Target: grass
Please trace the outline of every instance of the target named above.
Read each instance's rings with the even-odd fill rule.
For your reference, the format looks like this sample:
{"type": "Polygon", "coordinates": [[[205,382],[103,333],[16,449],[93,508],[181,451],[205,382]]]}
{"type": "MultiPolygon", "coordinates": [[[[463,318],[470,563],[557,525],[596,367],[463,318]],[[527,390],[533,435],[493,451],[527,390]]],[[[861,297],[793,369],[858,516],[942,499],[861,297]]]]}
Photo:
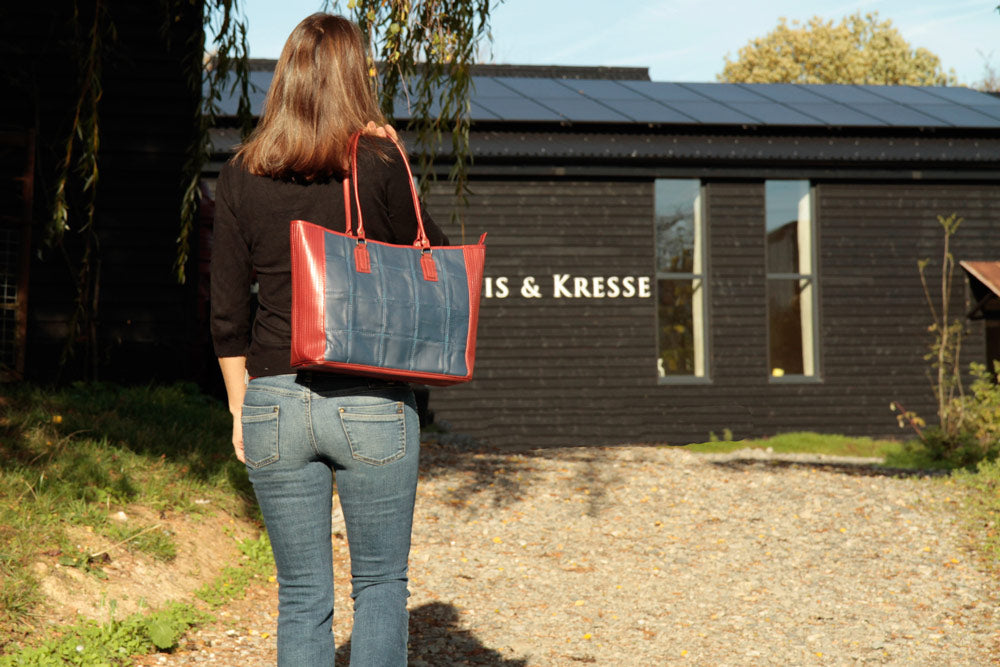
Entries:
{"type": "Polygon", "coordinates": [[[809,432],[794,432],[774,436],[769,438],[734,441],[730,440],[718,440],[684,446],[690,451],[724,453],[748,448],[757,449],[770,449],[778,453],[806,453],[845,456],[886,458],[895,461],[894,466],[907,467],[904,457],[904,446],[896,441],[809,432]]]}
{"type": "Polygon", "coordinates": [[[255,516],[256,510],[242,465],[232,456],[230,440],[231,418],[222,403],[200,393],[194,385],[129,387],[93,382],[54,390],[28,385],[0,385],[0,544],[0,647],[31,630],[32,615],[41,600],[38,582],[31,572],[31,564],[45,557],[56,557],[61,564],[76,567],[95,576],[102,576],[102,554],[81,552],[67,535],[70,528],[78,525],[106,538],[118,548],[144,552],[165,562],[176,555],[172,536],[155,523],[143,523],[128,509],[137,505],[153,510],[199,514],[208,510],[195,499],[209,500],[213,510],[255,516]],[[125,524],[114,519],[119,511],[127,511],[131,519],[125,524]]]}
{"type": "Polygon", "coordinates": [[[963,508],[963,518],[969,531],[973,535],[978,549],[987,565],[995,574],[1000,575],[1000,461],[980,463],[975,470],[961,470],[954,473],[952,478],[969,491],[964,495],[963,508]]]}
{"type": "Polygon", "coordinates": [[[149,614],[135,614],[121,620],[113,618],[104,623],[84,621],[76,625],[62,628],[39,646],[9,655],[0,656],[0,667],[28,666],[46,667],[60,665],[100,666],[133,664],[130,656],[149,653],[156,649],[167,650],[175,646],[178,640],[189,627],[209,620],[210,616],[187,604],[175,603],[149,614]]]}
{"type": "MultiPolygon", "coordinates": [[[[146,654],[156,650],[169,651],[176,647],[183,635],[189,628],[213,620],[211,614],[186,603],[173,603],[152,612],[133,614],[123,619],[116,618],[113,602],[109,610],[109,618],[104,624],[88,619],[74,625],[57,628],[40,645],[0,657],[0,667],[31,666],[44,667],[69,664],[90,667],[133,664],[131,656],[146,654]]],[[[242,558],[237,565],[225,568],[223,573],[196,593],[196,597],[205,601],[214,609],[241,595],[252,580],[273,571],[274,564],[266,532],[256,539],[247,539],[240,543],[242,558]]]]}

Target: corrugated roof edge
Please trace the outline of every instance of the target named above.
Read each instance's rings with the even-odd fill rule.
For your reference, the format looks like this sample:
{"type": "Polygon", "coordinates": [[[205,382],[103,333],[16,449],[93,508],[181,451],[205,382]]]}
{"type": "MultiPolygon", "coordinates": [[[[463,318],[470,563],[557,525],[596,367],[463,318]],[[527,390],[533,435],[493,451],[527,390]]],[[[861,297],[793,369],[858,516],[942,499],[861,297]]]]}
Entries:
{"type": "MultiPolygon", "coordinates": [[[[498,64],[474,64],[470,72],[475,76],[488,76],[565,79],[650,81],[649,68],[639,67],[580,66],[498,64]]],[[[273,59],[261,59],[249,58],[248,63],[249,71],[273,71],[277,61],[273,59]]]]}

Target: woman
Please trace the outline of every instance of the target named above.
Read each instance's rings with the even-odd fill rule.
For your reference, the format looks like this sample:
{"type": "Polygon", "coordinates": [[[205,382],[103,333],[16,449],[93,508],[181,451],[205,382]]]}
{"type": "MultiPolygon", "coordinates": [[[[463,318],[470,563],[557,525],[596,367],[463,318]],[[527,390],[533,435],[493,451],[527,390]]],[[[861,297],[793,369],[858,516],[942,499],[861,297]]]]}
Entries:
{"type": "MultiPolygon", "coordinates": [[[[315,13],[297,25],[283,48],[257,129],[218,176],[212,265],[212,332],[233,416],[233,443],[238,460],[245,462],[272,542],[279,582],[278,664],[299,667],[334,664],[331,505],[334,470],[350,548],[355,613],[351,665],[405,665],[407,638],[407,568],[419,452],[419,428],[412,391],[407,384],[343,375],[296,371],[290,366],[291,312],[289,222],[298,218],[341,231],[345,226],[342,180],[348,167],[348,141],[354,132],[384,124],[368,73],[359,28],[342,17],[315,13]],[[251,282],[258,282],[258,307],[251,326],[251,282]]],[[[358,186],[368,238],[407,245],[416,237],[416,222],[404,160],[389,141],[364,135],[358,153],[358,186]]],[[[424,211],[423,221],[432,245],[447,245],[446,237],[424,211]]]]}

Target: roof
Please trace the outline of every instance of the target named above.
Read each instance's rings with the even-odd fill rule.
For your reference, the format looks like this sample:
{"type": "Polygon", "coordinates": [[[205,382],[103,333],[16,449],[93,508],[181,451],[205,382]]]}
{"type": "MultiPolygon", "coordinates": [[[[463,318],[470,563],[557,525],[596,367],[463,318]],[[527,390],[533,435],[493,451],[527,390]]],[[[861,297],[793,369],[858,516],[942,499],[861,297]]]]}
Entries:
{"type": "Polygon", "coordinates": [[[967,316],[972,319],[1000,319],[1000,274],[1000,261],[961,261],[960,265],[968,275],[973,298],[977,303],[967,316]]]}
{"type": "MultiPolygon", "coordinates": [[[[649,81],[643,68],[574,68],[515,66],[487,66],[474,69],[470,119],[476,124],[513,123],[687,126],[846,128],[1000,129],[1000,98],[963,87],[790,84],[685,83],[649,81]]],[[[273,61],[256,61],[250,74],[252,114],[258,115],[272,77],[273,61]]],[[[404,95],[396,99],[395,116],[402,121],[410,117],[411,110],[404,95]]],[[[236,97],[226,95],[221,102],[222,115],[236,115],[236,97]]]]}
{"type": "Polygon", "coordinates": [[[974,277],[998,297],[1000,297],[1000,261],[961,261],[960,266],[967,271],[969,275],[974,277]]]}

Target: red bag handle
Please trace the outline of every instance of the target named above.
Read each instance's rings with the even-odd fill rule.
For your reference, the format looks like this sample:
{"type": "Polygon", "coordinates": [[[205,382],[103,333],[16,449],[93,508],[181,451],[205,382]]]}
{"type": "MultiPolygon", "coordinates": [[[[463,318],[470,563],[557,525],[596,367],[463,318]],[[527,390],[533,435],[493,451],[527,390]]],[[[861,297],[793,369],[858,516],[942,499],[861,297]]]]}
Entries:
{"type": "MultiPolygon", "coordinates": [[[[345,204],[346,232],[350,236],[352,226],[349,187],[348,180],[353,181],[353,188],[358,220],[356,236],[361,240],[366,240],[365,235],[358,188],[357,161],[357,151],[361,132],[352,135],[349,146],[351,171],[350,179],[345,178],[343,183],[345,204]]],[[[423,225],[419,200],[413,181],[412,172],[404,151],[397,141],[393,139],[393,143],[399,152],[407,172],[409,186],[417,223],[417,236],[412,245],[425,249],[430,249],[430,243],[423,225]]]]}

